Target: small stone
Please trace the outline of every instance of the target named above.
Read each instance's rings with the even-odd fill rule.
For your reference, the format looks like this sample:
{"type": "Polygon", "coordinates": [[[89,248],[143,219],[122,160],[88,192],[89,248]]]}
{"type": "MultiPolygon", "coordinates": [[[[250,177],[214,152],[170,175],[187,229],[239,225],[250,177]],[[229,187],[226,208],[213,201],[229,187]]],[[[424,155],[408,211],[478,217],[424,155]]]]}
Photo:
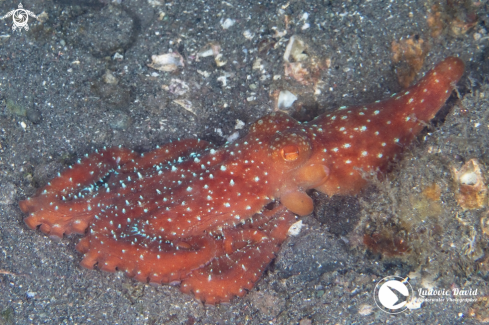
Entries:
{"type": "Polygon", "coordinates": [[[106,70],[105,74],[103,76],[103,81],[108,84],[116,84],[118,83],[118,79],[114,76],[110,70],[106,70]]]}
{"type": "Polygon", "coordinates": [[[375,308],[371,305],[367,304],[361,304],[358,310],[359,315],[367,316],[373,313],[374,309],[375,308]]]}
{"type": "Polygon", "coordinates": [[[36,109],[28,109],[26,113],[26,116],[28,120],[34,124],[37,124],[41,122],[42,118],[42,116],[40,112],[36,109]]]}
{"type": "Polygon", "coordinates": [[[109,122],[109,126],[113,129],[118,130],[122,130],[126,129],[132,124],[132,120],[129,116],[124,113],[120,113],[116,115],[115,115],[113,119],[109,122]]]}

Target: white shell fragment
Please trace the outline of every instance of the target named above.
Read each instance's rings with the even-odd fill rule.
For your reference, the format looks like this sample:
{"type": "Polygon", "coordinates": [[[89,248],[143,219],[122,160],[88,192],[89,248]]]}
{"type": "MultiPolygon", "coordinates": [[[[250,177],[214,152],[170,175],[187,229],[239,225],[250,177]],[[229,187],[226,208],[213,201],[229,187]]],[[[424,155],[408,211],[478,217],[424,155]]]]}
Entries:
{"type": "Polygon", "coordinates": [[[236,122],[235,129],[240,130],[238,129],[243,129],[243,128],[245,125],[246,124],[242,121],[238,119],[236,119],[236,122]]]}
{"type": "Polygon", "coordinates": [[[204,78],[208,78],[211,74],[210,72],[201,70],[197,70],[197,74],[198,73],[204,77],[204,78]]]}
{"type": "Polygon", "coordinates": [[[254,38],[255,34],[253,33],[249,30],[245,30],[243,33],[243,35],[246,39],[251,40],[254,38]]]}
{"type": "Polygon", "coordinates": [[[103,76],[103,81],[107,84],[116,84],[118,83],[118,79],[114,76],[110,70],[106,70],[105,74],[103,76]]]}
{"type": "Polygon", "coordinates": [[[121,54],[117,52],[114,54],[112,59],[115,60],[120,61],[124,59],[124,56],[121,54]]]}
{"type": "Polygon", "coordinates": [[[297,99],[298,97],[289,91],[287,90],[281,90],[279,94],[277,102],[277,108],[280,109],[285,109],[290,108],[297,99]]]}
{"type": "Polygon", "coordinates": [[[162,89],[166,90],[173,94],[180,96],[184,94],[188,91],[190,90],[190,89],[187,83],[181,80],[176,78],[172,78],[169,85],[168,86],[164,85],[163,84],[162,89]]]}
{"type": "Polygon", "coordinates": [[[308,55],[304,53],[304,50],[306,50],[307,46],[305,42],[298,36],[297,35],[293,35],[290,39],[285,50],[283,58],[285,62],[293,62],[291,61],[299,62],[307,60],[308,56],[308,55]]]}
{"type": "Polygon", "coordinates": [[[149,67],[160,71],[166,71],[168,72],[177,70],[179,68],[184,67],[184,59],[180,54],[176,52],[171,52],[173,53],[168,53],[160,55],[152,55],[152,63],[148,64],[149,67]]]}
{"type": "Polygon", "coordinates": [[[221,19],[220,23],[223,29],[227,29],[231,27],[235,24],[236,21],[234,19],[228,18],[226,19],[221,19]]]}
{"type": "Polygon", "coordinates": [[[223,87],[226,87],[227,85],[227,79],[230,75],[227,73],[225,73],[225,74],[218,77],[217,80],[217,81],[221,82],[223,87]]]}
{"type": "Polygon", "coordinates": [[[193,109],[193,103],[186,99],[176,99],[178,100],[174,100],[173,102],[179,105],[185,109],[186,110],[196,115],[196,114],[193,109]]]}
{"type": "Polygon", "coordinates": [[[294,236],[294,237],[299,235],[303,225],[302,220],[299,220],[290,226],[288,230],[288,236],[294,236]]]}
{"type": "Polygon", "coordinates": [[[222,54],[218,54],[215,58],[215,62],[218,67],[224,66],[227,62],[228,61],[224,59],[222,54]]]}
{"type": "Polygon", "coordinates": [[[239,133],[240,132],[236,131],[227,137],[226,138],[226,139],[228,143],[232,143],[239,138],[239,133]]]}
{"type": "Polygon", "coordinates": [[[257,59],[253,62],[252,69],[255,70],[264,70],[264,65],[261,58],[255,58],[257,59]]]}
{"type": "Polygon", "coordinates": [[[196,61],[200,61],[200,58],[212,56],[214,56],[215,61],[217,66],[219,67],[224,66],[227,62],[220,51],[221,51],[221,47],[219,43],[217,42],[210,42],[204,46],[197,54],[196,57],[196,61]]]}

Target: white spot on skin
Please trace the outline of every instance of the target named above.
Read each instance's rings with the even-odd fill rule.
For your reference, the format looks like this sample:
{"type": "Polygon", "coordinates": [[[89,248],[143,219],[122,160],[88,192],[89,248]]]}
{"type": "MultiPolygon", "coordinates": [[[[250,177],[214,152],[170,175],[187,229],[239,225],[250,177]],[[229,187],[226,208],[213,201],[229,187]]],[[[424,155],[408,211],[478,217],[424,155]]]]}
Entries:
{"type": "Polygon", "coordinates": [[[367,130],[367,127],[365,126],[362,126],[358,129],[362,132],[367,130]]]}
{"type": "Polygon", "coordinates": [[[349,148],[352,146],[348,143],[347,143],[342,146],[345,148],[349,148]]]}
{"type": "Polygon", "coordinates": [[[386,146],[386,143],[384,142],[380,145],[385,146],[386,146]]]}
{"type": "Polygon", "coordinates": [[[378,115],[380,112],[381,111],[378,110],[374,111],[374,115],[378,115]]]}
{"type": "Polygon", "coordinates": [[[350,164],[352,162],[350,160],[346,160],[345,162],[346,164],[350,164]]]}
{"type": "Polygon", "coordinates": [[[334,148],[332,149],[334,152],[338,152],[338,148],[334,148]]]}
{"type": "Polygon", "coordinates": [[[361,155],[363,156],[367,156],[368,154],[368,152],[366,151],[362,151],[361,155]]]}
{"type": "Polygon", "coordinates": [[[380,152],[377,156],[378,158],[382,158],[383,156],[380,152]]]}

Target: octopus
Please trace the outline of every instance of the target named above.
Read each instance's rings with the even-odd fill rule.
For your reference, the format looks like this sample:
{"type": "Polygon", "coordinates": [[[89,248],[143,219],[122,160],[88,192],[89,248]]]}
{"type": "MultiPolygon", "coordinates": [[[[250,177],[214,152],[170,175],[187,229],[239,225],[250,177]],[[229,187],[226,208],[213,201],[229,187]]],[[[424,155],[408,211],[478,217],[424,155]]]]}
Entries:
{"type": "Polygon", "coordinates": [[[383,101],[350,107],[340,107],[335,111],[323,114],[308,122],[300,123],[285,113],[275,112],[261,118],[250,126],[249,133],[236,142],[217,147],[198,139],[185,139],[172,142],[144,154],[120,147],[104,148],[84,157],[37,191],[37,195],[19,202],[20,209],[28,215],[24,220],[28,227],[57,238],[72,234],[84,235],[76,247],[83,255],[81,266],[90,269],[97,268],[110,272],[121,271],[138,281],[155,285],[179,284],[182,292],[191,294],[207,304],[226,303],[252,289],[287,238],[288,229],[299,217],[313,212],[313,200],[306,192],[312,189],[330,195],[354,195],[367,185],[365,173],[386,172],[389,163],[397,158],[444,104],[464,71],[464,64],[459,58],[448,57],[426,74],[416,85],[383,101]]]}

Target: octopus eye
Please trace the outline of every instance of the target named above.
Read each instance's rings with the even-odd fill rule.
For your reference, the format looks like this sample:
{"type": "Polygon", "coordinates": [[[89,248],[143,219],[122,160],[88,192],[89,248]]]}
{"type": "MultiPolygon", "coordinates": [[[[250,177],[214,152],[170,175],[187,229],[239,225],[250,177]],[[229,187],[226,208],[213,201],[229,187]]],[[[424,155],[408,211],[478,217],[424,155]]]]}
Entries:
{"type": "Polygon", "coordinates": [[[299,148],[295,145],[285,145],[281,150],[281,154],[282,158],[286,161],[294,161],[298,159],[299,157],[299,148]]]}

